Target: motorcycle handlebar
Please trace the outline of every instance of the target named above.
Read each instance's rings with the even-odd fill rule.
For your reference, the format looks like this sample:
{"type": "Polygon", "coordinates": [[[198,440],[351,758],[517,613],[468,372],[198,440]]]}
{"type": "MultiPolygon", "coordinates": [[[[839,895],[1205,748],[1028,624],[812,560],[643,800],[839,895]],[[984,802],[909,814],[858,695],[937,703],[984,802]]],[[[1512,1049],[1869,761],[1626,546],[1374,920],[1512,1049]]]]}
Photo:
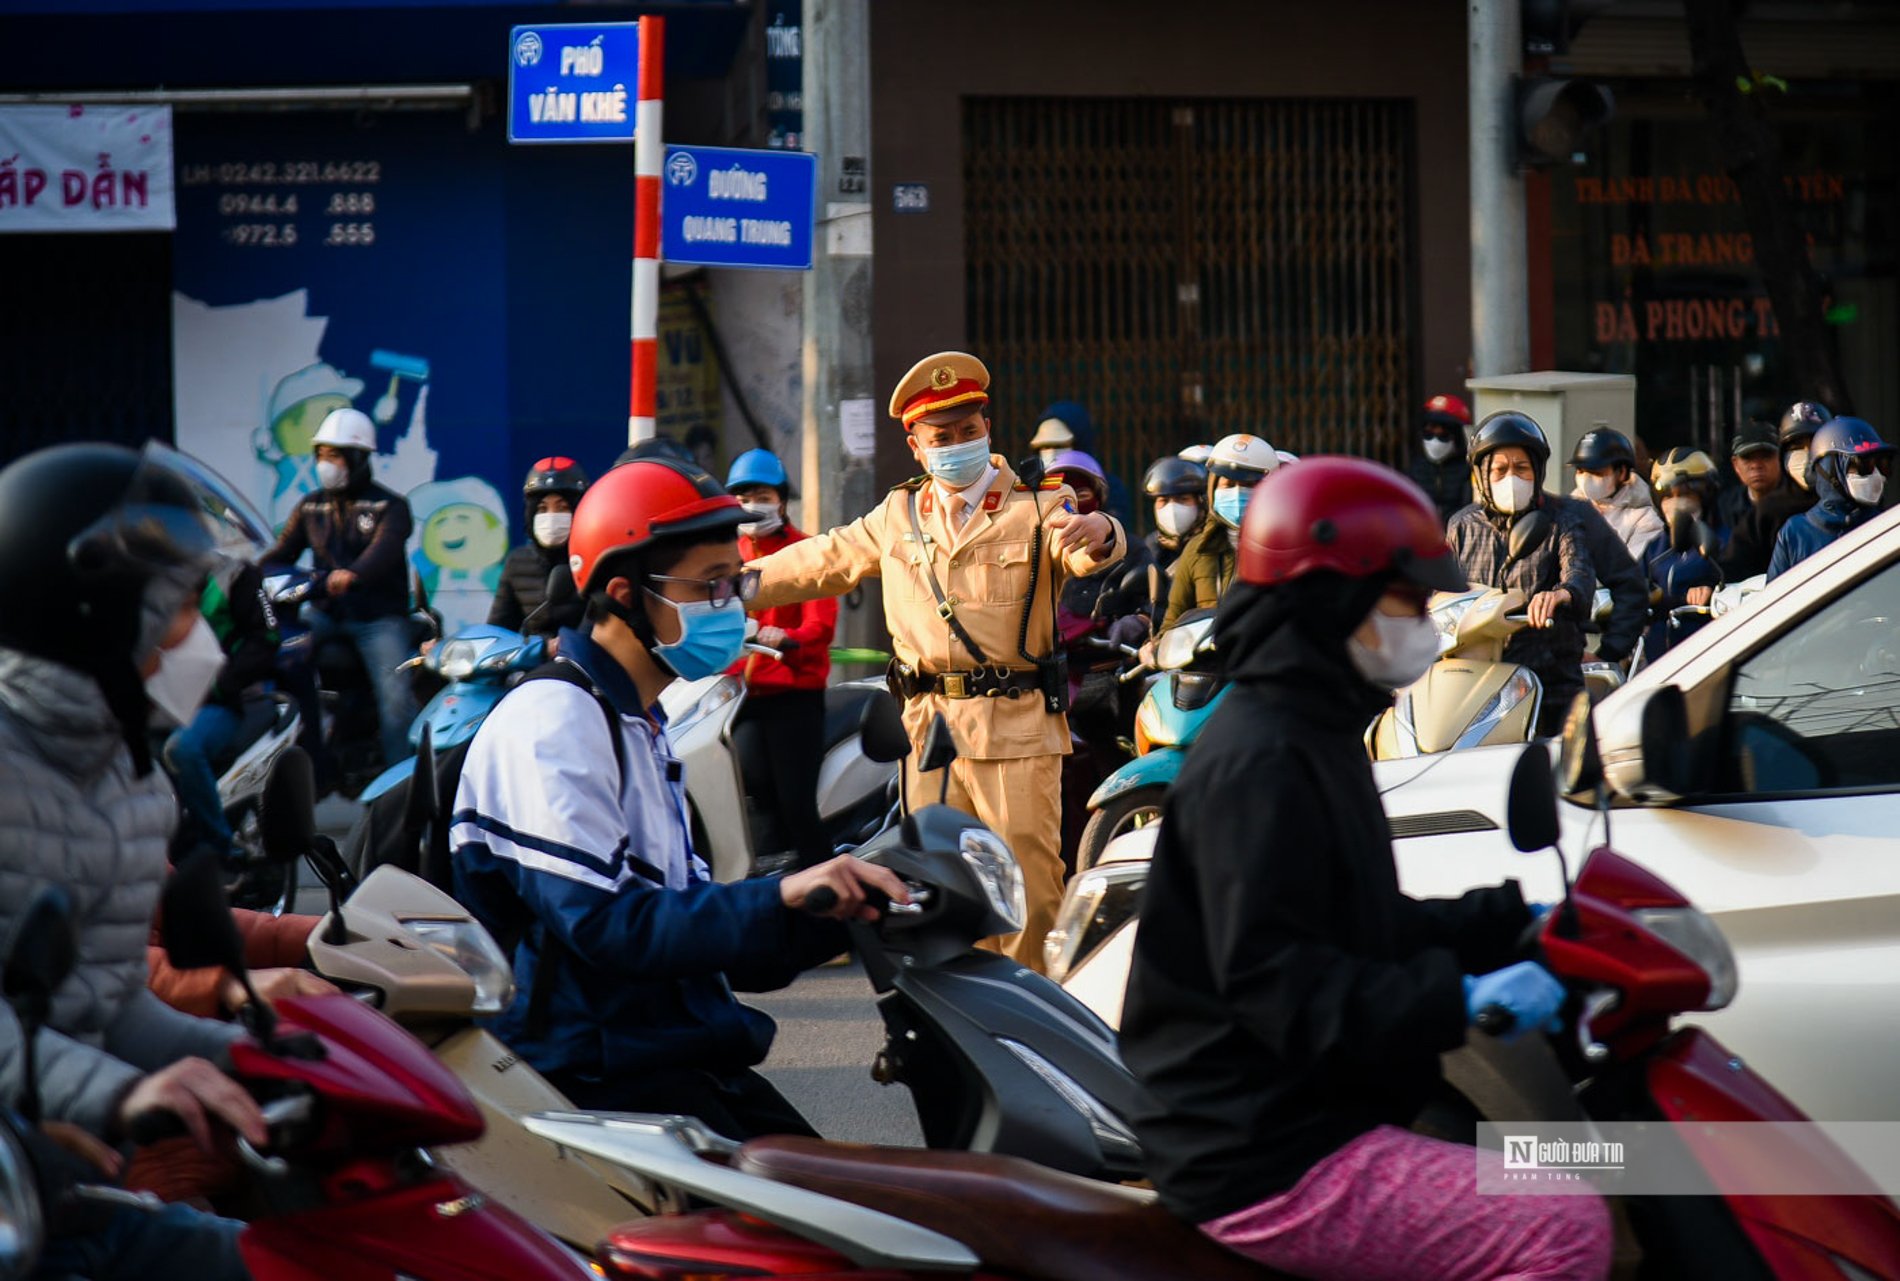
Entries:
{"type": "MultiPolygon", "coordinates": [[[[827,885],[821,885],[806,895],[799,909],[811,915],[824,916],[837,908],[839,897],[834,889],[827,885]]],[[[887,913],[892,905],[888,894],[874,886],[866,884],[863,888],[867,904],[876,909],[881,916],[887,913]]]]}

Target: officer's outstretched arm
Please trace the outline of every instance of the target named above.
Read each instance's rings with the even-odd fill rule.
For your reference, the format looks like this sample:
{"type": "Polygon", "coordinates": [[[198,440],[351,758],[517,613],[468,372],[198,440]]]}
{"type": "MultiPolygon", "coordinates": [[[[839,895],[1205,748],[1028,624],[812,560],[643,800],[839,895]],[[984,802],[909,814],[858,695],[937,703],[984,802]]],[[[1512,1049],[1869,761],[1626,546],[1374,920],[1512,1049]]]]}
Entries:
{"type": "Polygon", "coordinates": [[[812,599],[837,596],[854,588],[863,578],[879,576],[880,561],[887,536],[888,500],[870,513],[848,524],[789,545],[749,565],[761,572],[760,587],[749,607],[755,611],[812,599]]]}
{"type": "Polygon", "coordinates": [[[1089,544],[1084,543],[1061,555],[1059,560],[1065,574],[1074,577],[1085,576],[1122,560],[1127,552],[1126,532],[1115,518],[1105,512],[1100,512],[1112,528],[1113,536],[1099,554],[1092,554],[1089,544]]]}

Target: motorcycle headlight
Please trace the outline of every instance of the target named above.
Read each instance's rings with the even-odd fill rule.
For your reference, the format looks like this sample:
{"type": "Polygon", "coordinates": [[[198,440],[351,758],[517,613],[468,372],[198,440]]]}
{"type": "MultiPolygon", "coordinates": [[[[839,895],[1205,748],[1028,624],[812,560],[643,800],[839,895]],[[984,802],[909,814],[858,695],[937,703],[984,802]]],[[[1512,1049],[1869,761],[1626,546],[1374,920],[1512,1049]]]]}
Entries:
{"type": "Polygon", "coordinates": [[[1020,931],[1026,918],[1026,895],[1020,867],[1005,842],[994,833],[984,828],[965,828],[959,836],[959,853],[982,887],[993,911],[1007,923],[1007,932],[1020,931]]]}
{"type": "Polygon", "coordinates": [[[476,994],[471,1014],[480,1017],[500,1014],[512,1002],[514,983],[510,964],[488,932],[476,921],[463,919],[399,918],[404,928],[420,943],[457,966],[473,980],[476,994]]]}
{"type": "Polygon", "coordinates": [[[727,676],[717,680],[693,703],[681,713],[670,717],[667,728],[668,738],[674,741],[695,723],[724,707],[738,697],[742,689],[740,681],[735,678],[727,676]]]}
{"type": "Polygon", "coordinates": [[[1134,725],[1137,755],[1144,755],[1157,746],[1174,746],[1176,736],[1166,725],[1158,700],[1157,692],[1161,686],[1161,682],[1157,682],[1156,686],[1145,695],[1138,707],[1134,725]]]}
{"type": "Polygon", "coordinates": [[[512,646],[490,653],[474,665],[474,671],[487,674],[501,673],[507,670],[518,661],[524,647],[520,646],[512,646]]]}
{"type": "Polygon", "coordinates": [[[1147,871],[1146,861],[1102,864],[1080,874],[1072,880],[1062,902],[1055,925],[1045,939],[1044,950],[1047,976],[1060,983],[1136,914],[1147,871]]]}
{"type": "Polygon", "coordinates": [[[1739,985],[1738,971],[1732,949],[1717,925],[1704,913],[1692,907],[1637,909],[1632,914],[1639,923],[1702,968],[1709,979],[1709,992],[1702,1010],[1712,1011],[1726,1008],[1735,997],[1739,985]]]}
{"type": "Polygon", "coordinates": [[[1454,744],[1454,750],[1478,745],[1497,724],[1523,702],[1541,696],[1541,683],[1529,669],[1520,667],[1471,719],[1469,726],[1454,744]]]}
{"type": "Polygon", "coordinates": [[[1439,633],[1441,653],[1455,645],[1458,625],[1467,609],[1482,594],[1468,592],[1455,595],[1438,603],[1430,609],[1429,614],[1433,627],[1439,633]]]}
{"type": "Polygon", "coordinates": [[[1186,667],[1193,662],[1203,643],[1209,639],[1212,629],[1212,619],[1201,619],[1190,623],[1183,624],[1164,632],[1156,643],[1154,665],[1157,669],[1170,670],[1186,667]]]}
{"type": "Polygon", "coordinates": [[[43,1222],[39,1194],[32,1165],[9,1120],[0,1123],[0,1277],[23,1277],[32,1272],[43,1241],[43,1222]]]}
{"type": "Polygon", "coordinates": [[[465,680],[474,673],[482,648],[477,642],[465,640],[450,640],[439,646],[435,652],[433,666],[446,679],[452,681],[465,680]]]}

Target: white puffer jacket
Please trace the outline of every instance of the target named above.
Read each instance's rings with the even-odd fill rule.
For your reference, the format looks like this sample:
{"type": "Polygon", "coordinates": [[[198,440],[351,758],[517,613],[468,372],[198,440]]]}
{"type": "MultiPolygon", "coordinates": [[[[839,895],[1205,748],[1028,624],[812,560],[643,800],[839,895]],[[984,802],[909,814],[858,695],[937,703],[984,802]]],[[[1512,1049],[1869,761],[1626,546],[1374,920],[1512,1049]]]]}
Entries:
{"type": "MultiPolygon", "coordinates": [[[[146,947],[161,885],[167,873],[167,844],[176,820],[176,801],[162,772],[135,779],[129,751],[97,685],[89,676],[48,660],[0,647],[0,940],[11,937],[21,913],[42,883],[60,884],[72,897],[78,931],[77,969],[55,995],[50,1031],[40,1038],[40,1074],[46,1115],[103,1131],[124,1091],[140,1075],[190,1055],[217,1057],[241,1032],[237,1027],[173,1011],[147,989],[146,947]]],[[[17,1056],[18,1030],[0,1020],[0,1060],[17,1056]]],[[[17,1082],[11,1062],[0,1073],[0,1095],[17,1082]]]]}
{"type": "MultiPolygon", "coordinates": [[[[1632,559],[1640,566],[1644,563],[1644,553],[1656,536],[1666,531],[1665,524],[1652,502],[1650,491],[1640,479],[1633,477],[1604,504],[1592,504],[1625,545],[1632,559]]],[[[1575,497],[1590,501],[1579,485],[1574,492],[1575,497]]]]}

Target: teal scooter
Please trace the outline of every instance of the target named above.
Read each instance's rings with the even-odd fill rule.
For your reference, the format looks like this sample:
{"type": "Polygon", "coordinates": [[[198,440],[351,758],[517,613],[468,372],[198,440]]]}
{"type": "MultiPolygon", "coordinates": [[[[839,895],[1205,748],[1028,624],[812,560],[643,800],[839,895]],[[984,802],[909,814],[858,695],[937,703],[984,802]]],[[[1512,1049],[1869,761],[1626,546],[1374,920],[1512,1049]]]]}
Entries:
{"type": "Polygon", "coordinates": [[[1105,779],[1088,799],[1090,815],[1077,852],[1077,871],[1094,866],[1112,839],[1158,820],[1165,795],[1179,773],[1184,755],[1226,692],[1212,644],[1213,610],[1190,611],[1155,641],[1153,668],[1134,668],[1123,679],[1136,679],[1151,670],[1157,672],[1135,715],[1133,758],[1105,779]]]}

